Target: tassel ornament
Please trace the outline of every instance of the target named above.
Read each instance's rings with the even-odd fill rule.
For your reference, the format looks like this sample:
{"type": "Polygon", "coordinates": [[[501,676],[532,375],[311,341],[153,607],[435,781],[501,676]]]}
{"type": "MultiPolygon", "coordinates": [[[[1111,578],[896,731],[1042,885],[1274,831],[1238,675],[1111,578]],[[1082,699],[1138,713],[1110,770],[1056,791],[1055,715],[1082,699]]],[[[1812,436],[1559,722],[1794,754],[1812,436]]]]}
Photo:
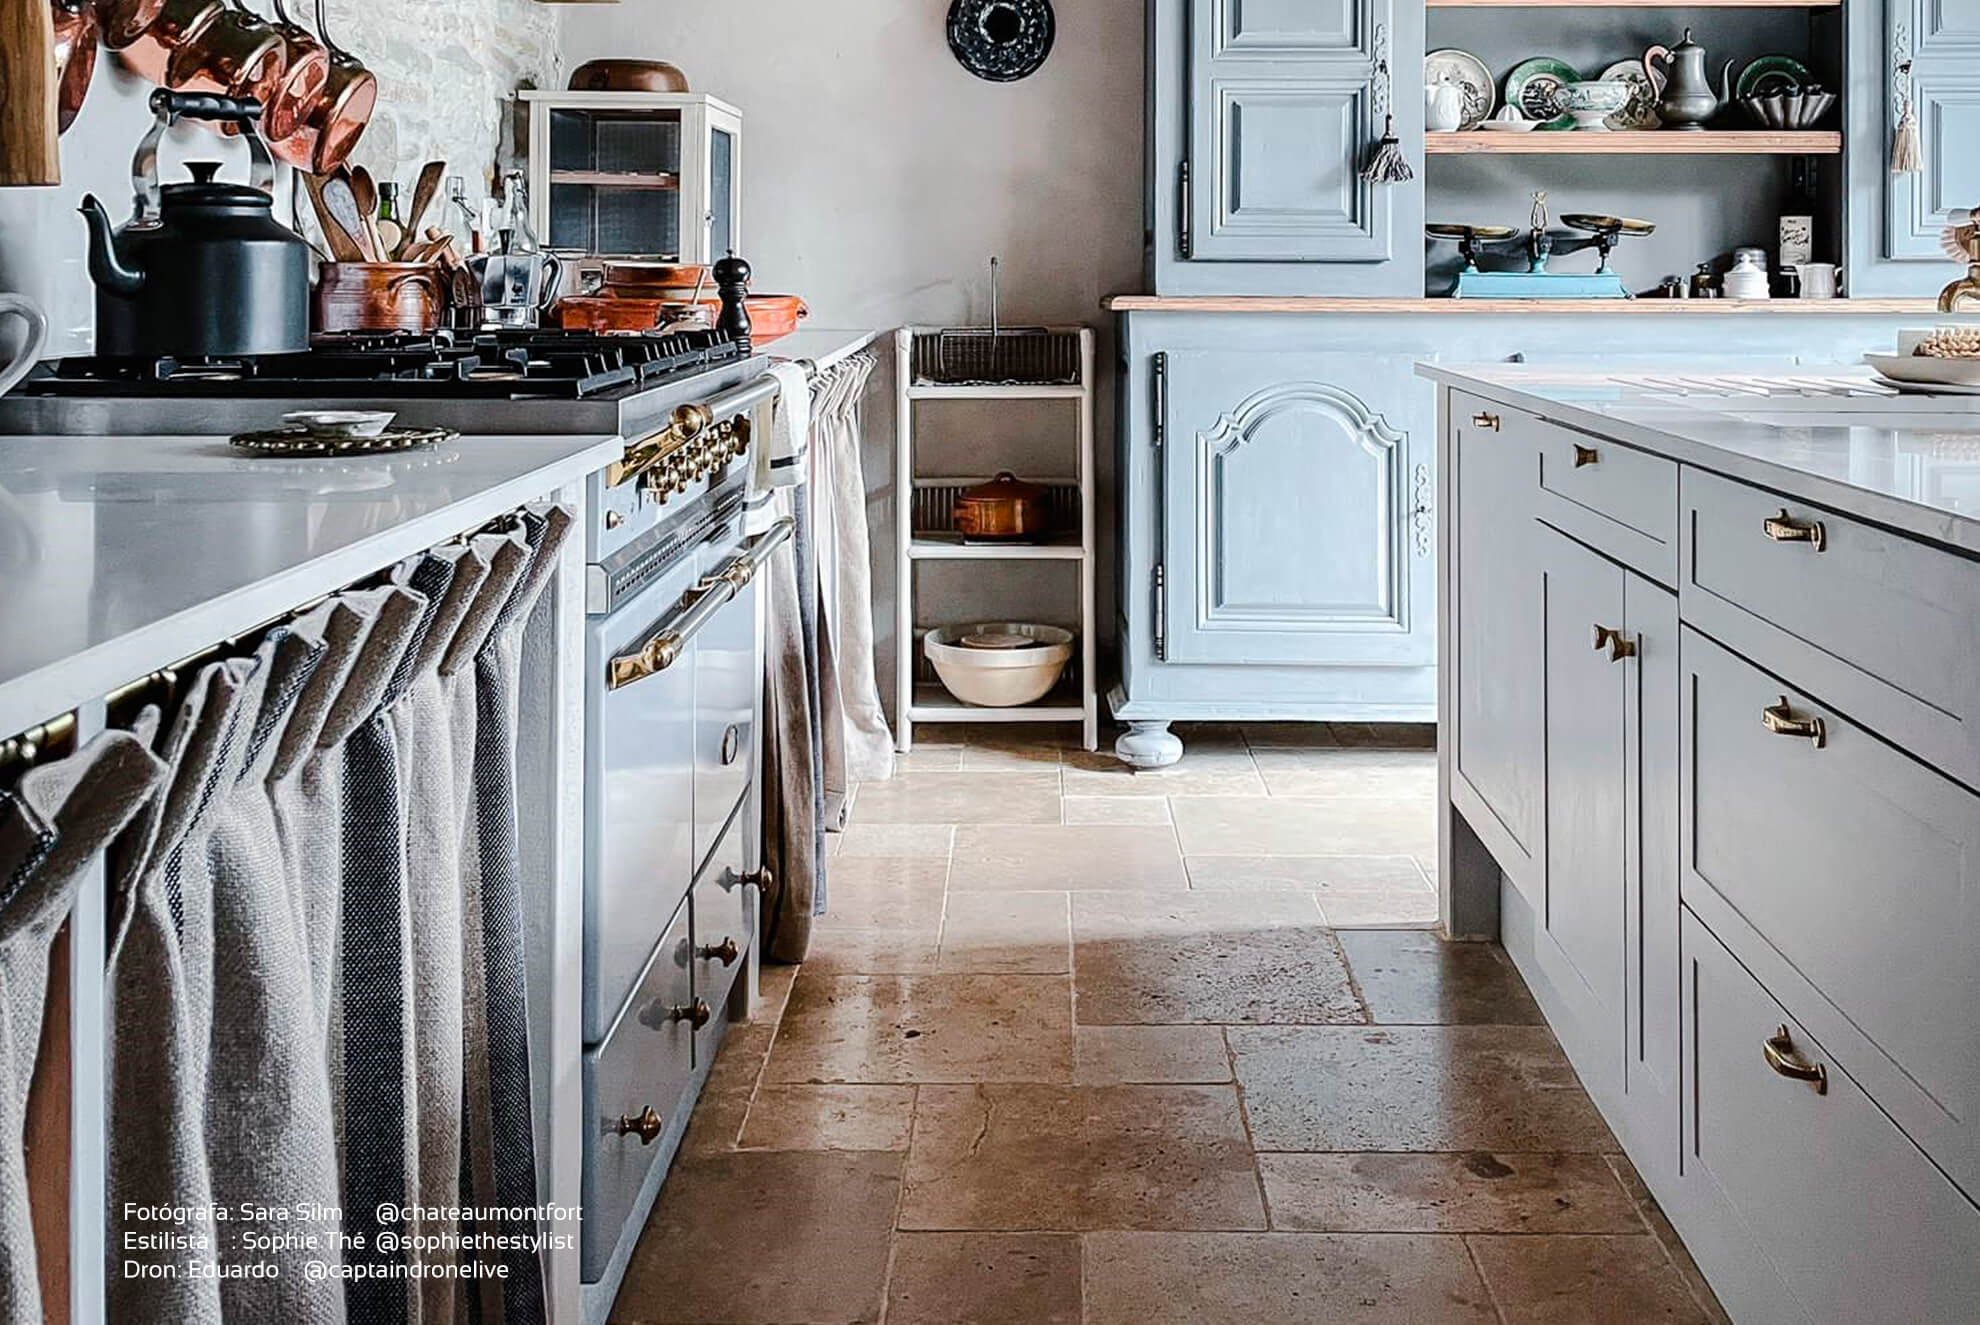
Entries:
{"type": "Polygon", "coordinates": [[[1895,129],[1891,153],[1891,172],[1895,175],[1915,174],[1921,172],[1923,167],[1918,121],[1914,106],[1907,95],[1895,129]]]}
{"type": "Polygon", "coordinates": [[[1384,135],[1371,153],[1360,177],[1372,183],[1395,183],[1406,182],[1414,178],[1414,172],[1403,152],[1394,131],[1393,114],[1385,117],[1384,135]]]}

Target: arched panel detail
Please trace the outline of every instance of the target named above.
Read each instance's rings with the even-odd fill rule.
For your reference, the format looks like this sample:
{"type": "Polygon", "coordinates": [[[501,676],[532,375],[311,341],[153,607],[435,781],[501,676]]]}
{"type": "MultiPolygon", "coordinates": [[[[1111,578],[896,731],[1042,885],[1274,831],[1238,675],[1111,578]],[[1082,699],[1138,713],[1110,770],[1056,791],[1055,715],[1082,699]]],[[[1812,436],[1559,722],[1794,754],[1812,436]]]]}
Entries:
{"type": "Polygon", "coordinates": [[[1309,408],[1336,417],[1343,428],[1370,455],[1380,460],[1406,440],[1406,434],[1393,428],[1382,416],[1349,390],[1317,382],[1297,382],[1273,386],[1252,394],[1232,412],[1223,414],[1201,440],[1218,456],[1228,456],[1274,417],[1292,411],[1309,408]]]}

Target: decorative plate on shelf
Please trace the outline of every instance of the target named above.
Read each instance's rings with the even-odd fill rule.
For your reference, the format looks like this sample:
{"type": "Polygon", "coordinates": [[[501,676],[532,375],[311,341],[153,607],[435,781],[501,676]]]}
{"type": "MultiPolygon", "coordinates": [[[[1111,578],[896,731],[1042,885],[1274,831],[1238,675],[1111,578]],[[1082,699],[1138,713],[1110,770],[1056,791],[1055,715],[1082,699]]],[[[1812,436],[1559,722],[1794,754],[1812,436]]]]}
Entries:
{"type": "Polygon", "coordinates": [[[1464,117],[1460,128],[1470,130],[1491,115],[1496,105],[1495,83],[1486,65],[1474,55],[1459,49],[1447,48],[1429,53],[1425,58],[1424,79],[1425,86],[1433,86],[1440,82],[1448,82],[1462,87],[1465,98],[1464,117]]]}
{"type": "Polygon", "coordinates": [[[1567,84],[1582,81],[1581,75],[1570,65],[1554,57],[1541,56],[1528,59],[1515,66],[1506,76],[1504,87],[1507,103],[1518,105],[1527,118],[1542,122],[1542,127],[1551,130],[1569,129],[1574,123],[1573,117],[1562,110],[1559,104],[1560,90],[1567,84]]]}
{"type": "Polygon", "coordinates": [[[1757,58],[1745,66],[1739,76],[1736,86],[1736,97],[1742,99],[1779,93],[1789,93],[1808,85],[1813,81],[1812,75],[1805,65],[1794,59],[1783,55],[1770,55],[1757,58]]]}
{"type": "Polygon", "coordinates": [[[1632,88],[1631,100],[1623,109],[1606,117],[1605,122],[1611,130],[1655,130],[1662,126],[1656,107],[1667,81],[1659,71],[1654,76],[1646,71],[1641,60],[1623,60],[1612,64],[1600,73],[1599,81],[1627,82],[1632,88]]]}

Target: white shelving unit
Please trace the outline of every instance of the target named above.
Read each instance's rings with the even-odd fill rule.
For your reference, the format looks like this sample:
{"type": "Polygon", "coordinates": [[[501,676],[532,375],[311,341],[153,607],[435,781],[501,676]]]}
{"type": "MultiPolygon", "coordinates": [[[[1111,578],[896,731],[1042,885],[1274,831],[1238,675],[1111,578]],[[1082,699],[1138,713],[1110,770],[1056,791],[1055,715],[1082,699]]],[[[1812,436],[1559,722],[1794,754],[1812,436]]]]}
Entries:
{"type": "MultiPolygon", "coordinates": [[[[897,432],[896,460],[898,694],[903,697],[897,728],[898,749],[910,751],[917,722],[966,723],[1079,722],[1086,750],[1098,748],[1096,657],[1094,465],[1094,338],[1091,328],[1053,328],[1054,332],[1079,338],[1079,382],[1075,384],[1019,385],[949,385],[915,381],[915,337],[936,335],[937,328],[903,327],[896,332],[897,432]],[[959,702],[937,681],[924,678],[920,628],[917,624],[917,563],[944,560],[1050,562],[1074,562],[1080,611],[1074,668],[1054,691],[1035,704],[1011,708],[980,707],[959,702]],[[920,401],[985,400],[1061,400],[1073,406],[1074,474],[1070,477],[1030,478],[1054,488],[1077,490],[1077,524],[1035,544],[970,544],[954,533],[915,528],[916,492],[931,481],[916,468],[916,410],[920,401]]],[[[945,486],[988,480],[990,472],[966,477],[944,475],[935,483],[945,486]]],[[[1009,619],[1024,619],[1024,607],[1012,604],[1009,619]]],[[[1038,567],[1038,575],[1065,574],[1054,568],[1038,567]]]]}

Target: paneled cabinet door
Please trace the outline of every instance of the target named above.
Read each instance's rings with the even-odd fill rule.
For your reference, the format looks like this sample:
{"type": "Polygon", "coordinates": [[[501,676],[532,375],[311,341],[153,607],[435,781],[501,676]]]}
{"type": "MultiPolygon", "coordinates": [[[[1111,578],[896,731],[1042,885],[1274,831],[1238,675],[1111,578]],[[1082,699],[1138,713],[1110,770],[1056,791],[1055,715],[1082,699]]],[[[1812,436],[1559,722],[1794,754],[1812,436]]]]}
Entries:
{"type": "Polygon", "coordinates": [[[1392,0],[1190,0],[1188,156],[1183,170],[1184,258],[1217,261],[1380,262],[1392,257],[1388,188],[1360,179],[1361,156],[1383,127],[1375,79],[1378,46],[1387,44],[1392,0]]]}
{"type": "Polygon", "coordinates": [[[1431,665],[1434,661],[1434,525],[1431,429],[1419,415],[1428,403],[1406,355],[1190,352],[1165,355],[1160,467],[1165,661],[1174,663],[1431,665]]]}
{"type": "MultiPolygon", "coordinates": [[[[1944,261],[1938,238],[1950,209],[1971,207],[1980,201],[1980,153],[1973,149],[1980,136],[1980,0],[1889,0],[1887,14],[1892,50],[1912,61],[1910,76],[1920,135],[1923,169],[1913,174],[1887,175],[1886,258],[1944,261]]],[[[1901,87],[1887,88],[1894,117],[1901,87]]]]}

